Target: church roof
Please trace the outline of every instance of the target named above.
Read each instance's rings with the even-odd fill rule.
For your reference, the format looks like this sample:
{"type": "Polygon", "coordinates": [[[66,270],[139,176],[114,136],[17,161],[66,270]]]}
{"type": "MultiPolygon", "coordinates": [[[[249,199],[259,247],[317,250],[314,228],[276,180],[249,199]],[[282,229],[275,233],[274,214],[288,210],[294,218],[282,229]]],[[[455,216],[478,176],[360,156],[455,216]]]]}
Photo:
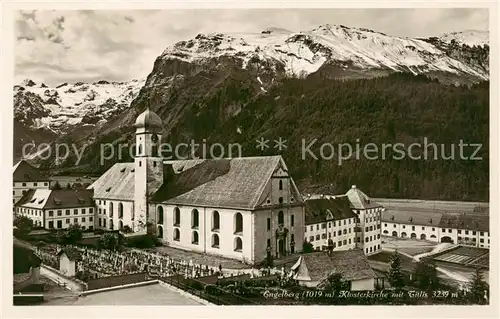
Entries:
{"type": "Polygon", "coordinates": [[[133,200],[134,196],[134,183],[135,179],[134,174],[135,163],[116,163],[92,184],[87,189],[94,189],[94,198],[99,199],[133,200]]]}
{"type": "Polygon", "coordinates": [[[39,189],[32,189],[27,192],[14,206],[21,206],[26,208],[41,209],[62,209],[67,208],[88,207],[93,206],[93,190],[71,190],[63,189],[59,190],[39,189]]]}
{"type": "Polygon", "coordinates": [[[354,185],[353,185],[350,190],[346,193],[351,203],[351,208],[356,209],[368,209],[382,207],[382,206],[371,199],[364,193],[358,188],[354,185]]]}
{"type": "Polygon", "coordinates": [[[342,196],[338,196],[326,198],[322,198],[310,199],[305,201],[305,224],[307,225],[325,222],[328,220],[337,220],[351,218],[355,218],[356,216],[352,211],[350,207],[350,203],[346,195],[342,196]],[[332,216],[329,218],[327,217],[332,216]]]}
{"type": "Polygon", "coordinates": [[[13,168],[13,182],[28,182],[47,181],[50,179],[42,175],[38,169],[34,167],[24,160],[20,160],[13,168]]]}
{"type": "Polygon", "coordinates": [[[253,209],[258,206],[258,202],[270,178],[281,160],[281,156],[267,156],[265,157],[251,157],[227,159],[190,160],[180,161],[167,161],[166,165],[171,165],[175,174],[160,187],[153,197],[152,201],[178,205],[186,205],[210,207],[219,207],[243,209],[253,209]]]}
{"type": "Polygon", "coordinates": [[[161,129],[162,127],[162,121],[160,117],[154,112],[147,108],[144,112],[140,114],[137,118],[134,126],[137,128],[141,128],[150,129],[148,128],[161,129]]]}
{"type": "Polygon", "coordinates": [[[298,271],[295,276],[295,279],[304,280],[319,281],[319,285],[329,277],[329,275],[336,274],[341,274],[343,280],[348,281],[358,280],[376,277],[374,272],[370,266],[366,257],[360,249],[351,249],[353,250],[335,251],[329,253],[325,251],[301,254],[298,271]]]}

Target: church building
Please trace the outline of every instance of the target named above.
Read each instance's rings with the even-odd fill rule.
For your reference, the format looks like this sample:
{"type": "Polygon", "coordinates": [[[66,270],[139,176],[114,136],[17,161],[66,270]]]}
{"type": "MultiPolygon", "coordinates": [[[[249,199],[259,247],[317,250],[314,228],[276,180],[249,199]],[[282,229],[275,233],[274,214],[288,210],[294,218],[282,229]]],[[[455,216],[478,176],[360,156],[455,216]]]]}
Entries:
{"type": "Polygon", "coordinates": [[[252,265],[264,261],[269,254],[274,258],[301,251],[304,238],[304,202],[281,156],[252,157],[221,159],[203,159],[163,161],[160,151],[162,121],[157,114],[148,109],[136,119],[136,155],[133,163],[117,163],[92,184],[88,189],[93,189],[96,206],[95,225],[96,229],[115,230],[128,226],[134,232],[142,233],[153,232],[168,246],[235,259],[252,265]]]}

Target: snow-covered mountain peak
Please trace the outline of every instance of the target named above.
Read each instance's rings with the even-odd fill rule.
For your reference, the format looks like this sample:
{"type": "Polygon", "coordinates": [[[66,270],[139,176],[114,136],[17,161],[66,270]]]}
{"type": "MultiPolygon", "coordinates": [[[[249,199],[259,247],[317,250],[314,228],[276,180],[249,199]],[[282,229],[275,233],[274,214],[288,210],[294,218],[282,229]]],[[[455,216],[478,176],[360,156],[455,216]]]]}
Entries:
{"type": "MultiPolygon", "coordinates": [[[[230,57],[241,62],[240,66],[245,69],[253,62],[266,61],[266,65],[274,65],[274,70],[285,70],[287,77],[302,77],[315,72],[325,65],[334,65],[342,68],[353,67],[360,69],[385,70],[392,72],[410,72],[414,74],[429,73],[452,73],[456,75],[465,75],[478,79],[488,79],[488,71],[482,67],[472,66],[463,61],[447,54],[446,49],[423,39],[391,36],[384,33],[364,28],[347,27],[342,25],[325,24],[310,30],[294,32],[277,28],[269,28],[263,31],[254,33],[224,33],[198,34],[194,39],[179,42],[172,46],[166,48],[160,59],[175,59],[190,63],[202,64],[211,59],[222,57],[230,57]]],[[[467,33],[462,33],[464,39],[467,33]]]]}
{"type": "Polygon", "coordinates": [[[134,80],[126,82],[111,82],[103,80],[92,83],[79,82],[71,83],[63,83],[51,88],[43,84],[38,85],[32,81],[24,81],[14,87],[14,112],[16,121],[33,128],[40,128],[44,127],[55,132],[63,132],[71,126],[81,123],[93,124],[105,120],[129,107],[131,102],[138,94],[146,80],[134,80]]]}
{"type": "Polygon", "coordinates": [[[446,33],[439,37],[440,40],[446,43],[451,43],[452,39],[459,43],[467,45],[471,47],[476,46],[480,46],[489,45],[489,31],[477,30],[464,30],[462,31],[446,33]]]}

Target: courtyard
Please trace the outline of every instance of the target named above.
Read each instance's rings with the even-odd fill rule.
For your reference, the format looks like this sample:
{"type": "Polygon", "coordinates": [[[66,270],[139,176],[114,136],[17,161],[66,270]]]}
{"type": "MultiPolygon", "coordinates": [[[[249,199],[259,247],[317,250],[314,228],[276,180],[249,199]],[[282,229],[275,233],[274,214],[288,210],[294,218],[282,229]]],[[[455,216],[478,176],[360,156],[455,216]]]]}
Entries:
{"type": "Polygon", "coordinates": [[[57,298],[48,299],[43,305],[75,305],[79,306],[86,305],[154,305],[158,306],[169,305],[202,305],[201,303],[172,289],[164,284],[154,284],[143,286],[102,292],[79,297],[74,295],[68,295],[57,298]]]}

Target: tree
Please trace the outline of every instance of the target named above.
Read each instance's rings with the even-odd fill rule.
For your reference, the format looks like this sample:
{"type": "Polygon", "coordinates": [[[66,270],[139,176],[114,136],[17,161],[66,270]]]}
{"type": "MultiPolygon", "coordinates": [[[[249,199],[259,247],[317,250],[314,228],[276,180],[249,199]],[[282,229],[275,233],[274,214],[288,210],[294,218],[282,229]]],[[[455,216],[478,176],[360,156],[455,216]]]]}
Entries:
{"type": "Polygon", "coordinates": [[[72,188],[71,184],[68,182],[67,186],[66,184],[66,189],[69,190],[73,189],[72,188]]]}
{"type": "Polygon", "coordinates": [[[116,250],[118,246],[118,240],[117,236],[113,233],[106,233],[102,235],[101,236],[99,240],[99,246],[102,248],[110,250],[116,250]]]}
{"type": "Polygon", "coordinates": [[[313,246],[310,242],[304,241],[303,246],[303,253],[308,253],[313,252],[313,246]]]}
{"type": "Polygon", "coordinates": [[[399,289],[403,288],[405,284],[404,279],[402,272],[402,263],[401,258],[398,252],[396,251],[395,253],[391,255],[390,262],[390,268],[388,276],[389,283],[390,283],[393,288],[399,289]]]}
{"type": "Polygon", "coordinates": [[[62,188],[59,182],[60,181],[56,181],[52,188],[52,190],[61,190],[62,188]]]}
{"type": "Polygon", "coordinates": [[[328,276],[327,281],[327,282],[324,287],[325,290],[331,292],[338,292],[344,290],[349,290],[349,282],[344,281],[342,277],[342,274],[338,273],[333,273],[328,276]]]}
{"type": "Polygon", "coordinates": [[[78,241],[82,239],[82,230],[81,226],[77,223],[70,225],[66,231],[65,232],[65,242],[68,244],[74,244],[78,241]]]}
{"type": "Polygon", "coordinates": [[[415,280],[418,288],[423,289],[428,289],[432,290],[439,287],[439,281],[437,276],[437,272],[436,268],[434,264],[427,262],[421,261],[417,263],[414,272],[415,280]]]}
{"type": "Polygon", "coordinates": [[[25,216],[16,216],[14,220],[13,225],[17,228],[14,232],[15,237],[25,237],[33,228],[33,221],[29,218],[25,216]]]}
{"type": "Polygon", "coordinates": [[[470,292],[469,295],[469,300],[474,303],[481,304],[487,304],[487,294],[489,290],[489,285],[483,280],[481,268],[476,267],[473,277],[469,283],[470,292]]]}
{"type": "Polygon", "coordinates": [[[115,233],[114,233],[109,232],[102,235],[101,236],[99,240],[99,246],[104,249],[113,250],[119,250],[125,243],[125,237],[121,234],[117,232],[115,233]]]}

